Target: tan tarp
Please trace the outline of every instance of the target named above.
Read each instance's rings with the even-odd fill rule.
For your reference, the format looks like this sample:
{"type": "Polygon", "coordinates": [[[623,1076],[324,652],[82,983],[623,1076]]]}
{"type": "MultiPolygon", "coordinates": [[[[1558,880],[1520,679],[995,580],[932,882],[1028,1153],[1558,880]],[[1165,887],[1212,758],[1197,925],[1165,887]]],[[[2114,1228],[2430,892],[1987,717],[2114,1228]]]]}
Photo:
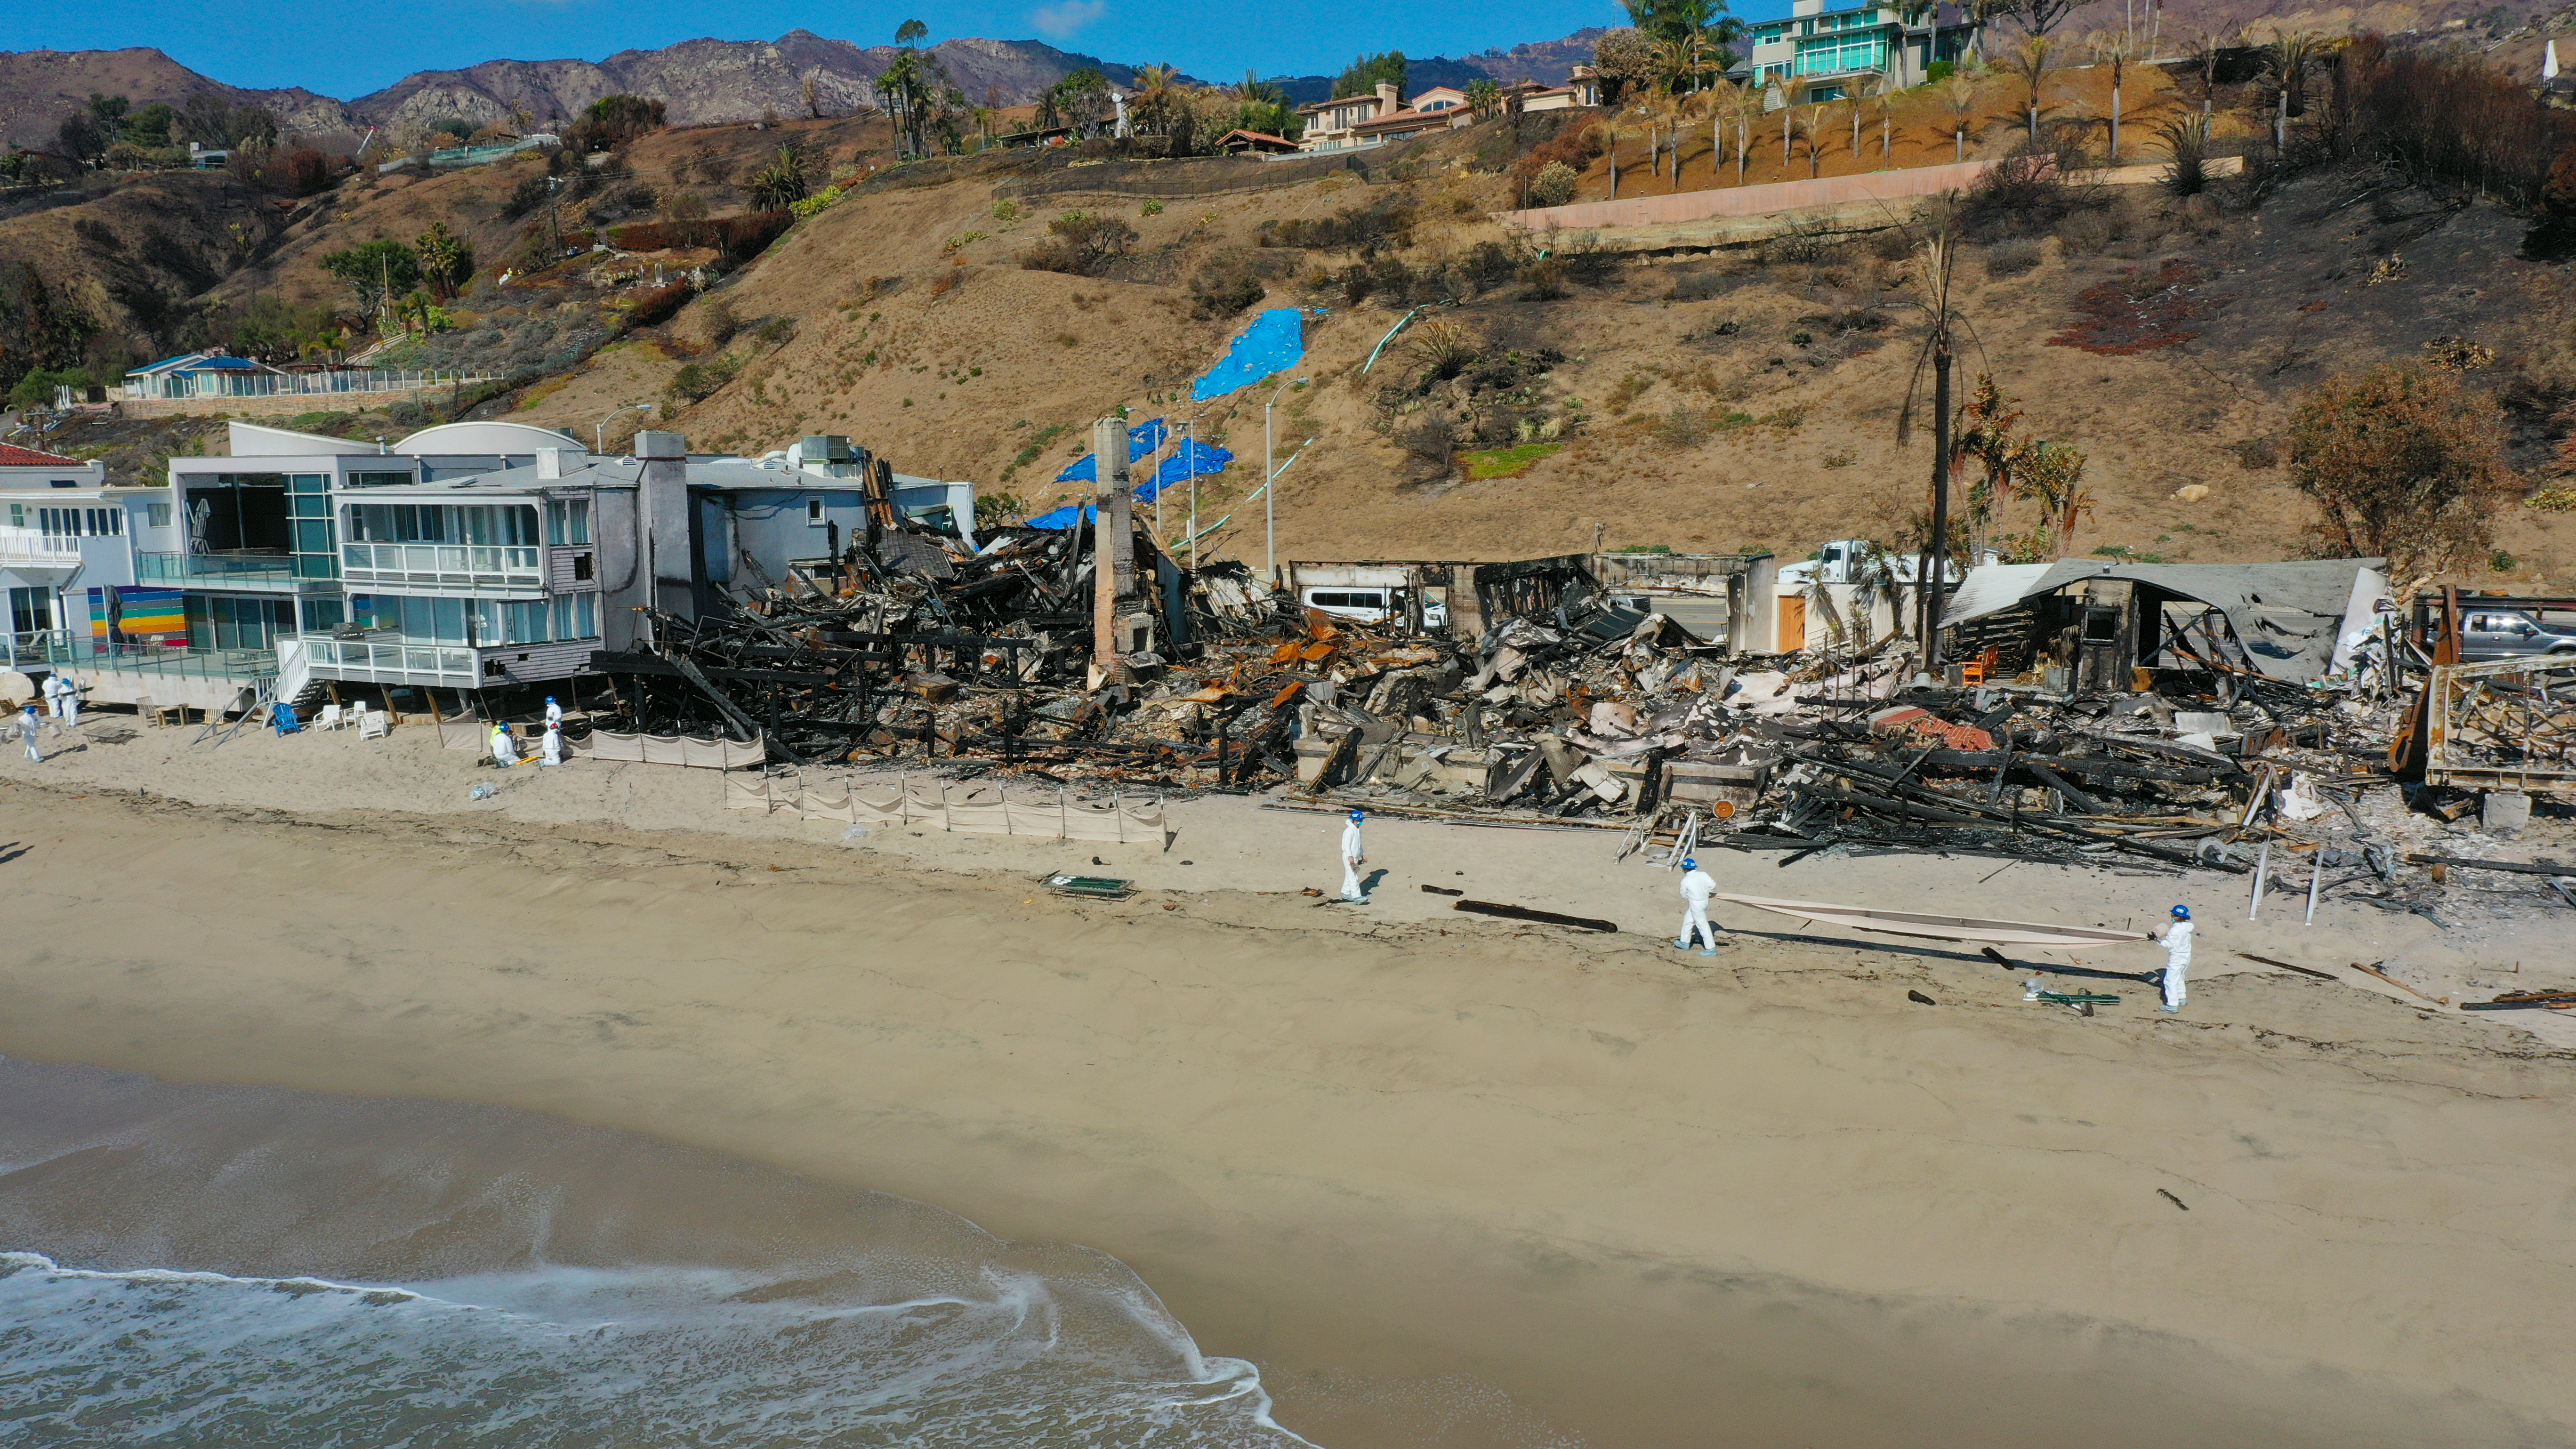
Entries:
{"type": "Polygon", "coordinates": [[[720,738],[623,734],[599,729],[589,737],[587,753],[602,761],[660,764],[726,770],[760,766],[767,762],[765,739],[746,744],[720,738]]]}
{"type": "Polygon", "coordinates": [[[948,832],[1078,840],[1091,842],[1163,844],[1167,827],[1160,799],[1152,797],[1096,803],[1077,802],[1061,791],[1056,796],[1013,799],[991,785],[957,785],[934,780],[908,780],[898,784],[801,786],[782,778],[737,777],[726,781],[726,806],[790,812],[804,819],[871,825],[928,825],[948,832]]]}

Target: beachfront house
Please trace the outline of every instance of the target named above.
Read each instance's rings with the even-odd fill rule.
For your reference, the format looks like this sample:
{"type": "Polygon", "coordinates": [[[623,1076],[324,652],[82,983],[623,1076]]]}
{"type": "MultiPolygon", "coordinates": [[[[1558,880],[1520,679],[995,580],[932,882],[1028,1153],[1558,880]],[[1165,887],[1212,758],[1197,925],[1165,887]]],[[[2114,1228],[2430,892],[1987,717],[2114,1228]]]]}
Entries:
{"type": "Polygon", "coordinates": [[[71,662],[141,644],[161,632],[163,606],[176,601],[156,591],[136,589],[135,554],[165,540],[172,528],[170,496],[165,488],[108,487],[103,463],[0,444],[0,579],[9,613],[4,665],[14,671],[37,676],[71,662]]]}
{"type": "MultiPolygon", "coordinates": [[[[128,673],[203,677],[197,707],[222,707],[241,686],[269,686],[289,700],[330,681],[459,690],[545,684],[588,671],[594,653],[629,649],[648,637],[647,603],[686,618],[725,607],[729,590],[783,579],[791,565],[829,560],[869,527],[868,457],[843,438],[813,437],[762,458],[685,454],[675,434],[638,434],[639,457],[597,458],[566,432],[509,422],[462,422],[429,427],[388,446],[234,422],[227,457],[173,457],[163,501],[176,526],[134,555],[137,583],[172,593],[174,629],[154,658],[118,661],[128,673]]],[[[885,473],[883,489],[893,513],[972,537],[974,485],[885,473]]],[[[138,677],[97,697],[182,702],[177,688],[138,677]]]]}
{"type": "Polygon", "coordinates": [[[1923,84],[1935,62],[1956,62],[1973,47],[1980,25],[1958,6],[1929,3],[1868,4],[1830,9],[1825,0],[1794,0],[1791,16],[1751,26],[1749,54],[1728,74],[1737,83],[1764,90],[1776,86],[1787,105],[1808,104],[1861,95],[1882,76],[1892,77],[1899,87],[1923,84]]]}
{"type": "Polygon", "coordinates": [[[1597,71],[1587,64],[1572,67],[1568,84],[1546,88],[1533,81],[1523,80],[1504,88],[1507,103],[1514,103],[1522,113],[1533,113],[1582,107],[1598,107],[1601,103],[1601,89],[1597,71]]]}

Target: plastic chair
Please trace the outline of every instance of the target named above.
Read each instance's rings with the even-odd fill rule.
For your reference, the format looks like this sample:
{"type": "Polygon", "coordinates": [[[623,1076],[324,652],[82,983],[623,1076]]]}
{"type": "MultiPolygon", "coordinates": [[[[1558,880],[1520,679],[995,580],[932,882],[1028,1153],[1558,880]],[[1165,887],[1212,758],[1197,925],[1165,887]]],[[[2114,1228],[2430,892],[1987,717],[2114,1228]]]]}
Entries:
{"type": "Polygon", "coordinates": [[[361,740],[384,737],[389,734],[389,723],[386,713],[380,710],[362,709],[358,719],[358,727],[361,740]]]}
{"type": "Polygon", "coordinates": [[[282,736],[302,732],[302,726],[292,705],[281,701],[272,705],[270,711],[270,722],[276,734],[282,736]]]}
{"type": "Polygon", "coordinates": [[[330,703],[322,706],[316,721],[317,727],[326,732],[338,730],[347,722],[343,706],[336,703],[330,703]]]}

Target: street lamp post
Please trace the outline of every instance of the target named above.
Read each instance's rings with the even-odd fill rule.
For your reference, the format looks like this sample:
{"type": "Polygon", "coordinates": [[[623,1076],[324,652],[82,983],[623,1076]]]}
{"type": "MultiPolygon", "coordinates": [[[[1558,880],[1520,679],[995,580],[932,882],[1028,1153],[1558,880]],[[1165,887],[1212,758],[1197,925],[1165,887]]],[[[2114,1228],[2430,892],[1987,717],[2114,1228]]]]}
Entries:
{"type": "Polygon", "coordinates": [[[651,412],[655,405],[647,403],[620,407],[595,424],[593,455],[604,453],[604,424],[629,411],[651,412]]]}

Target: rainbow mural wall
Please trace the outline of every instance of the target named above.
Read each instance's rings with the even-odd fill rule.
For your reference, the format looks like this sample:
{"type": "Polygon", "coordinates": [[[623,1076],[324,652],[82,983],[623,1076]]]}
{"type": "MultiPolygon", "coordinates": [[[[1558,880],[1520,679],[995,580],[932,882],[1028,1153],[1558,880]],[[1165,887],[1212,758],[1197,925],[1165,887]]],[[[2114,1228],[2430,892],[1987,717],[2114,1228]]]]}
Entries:
{"type": "Polygon", "coordinates": [[[186,646],[188,634],[182,590],[125,586],[93,587],[88,590],[91,633],[94,644],[186,646]]]}

